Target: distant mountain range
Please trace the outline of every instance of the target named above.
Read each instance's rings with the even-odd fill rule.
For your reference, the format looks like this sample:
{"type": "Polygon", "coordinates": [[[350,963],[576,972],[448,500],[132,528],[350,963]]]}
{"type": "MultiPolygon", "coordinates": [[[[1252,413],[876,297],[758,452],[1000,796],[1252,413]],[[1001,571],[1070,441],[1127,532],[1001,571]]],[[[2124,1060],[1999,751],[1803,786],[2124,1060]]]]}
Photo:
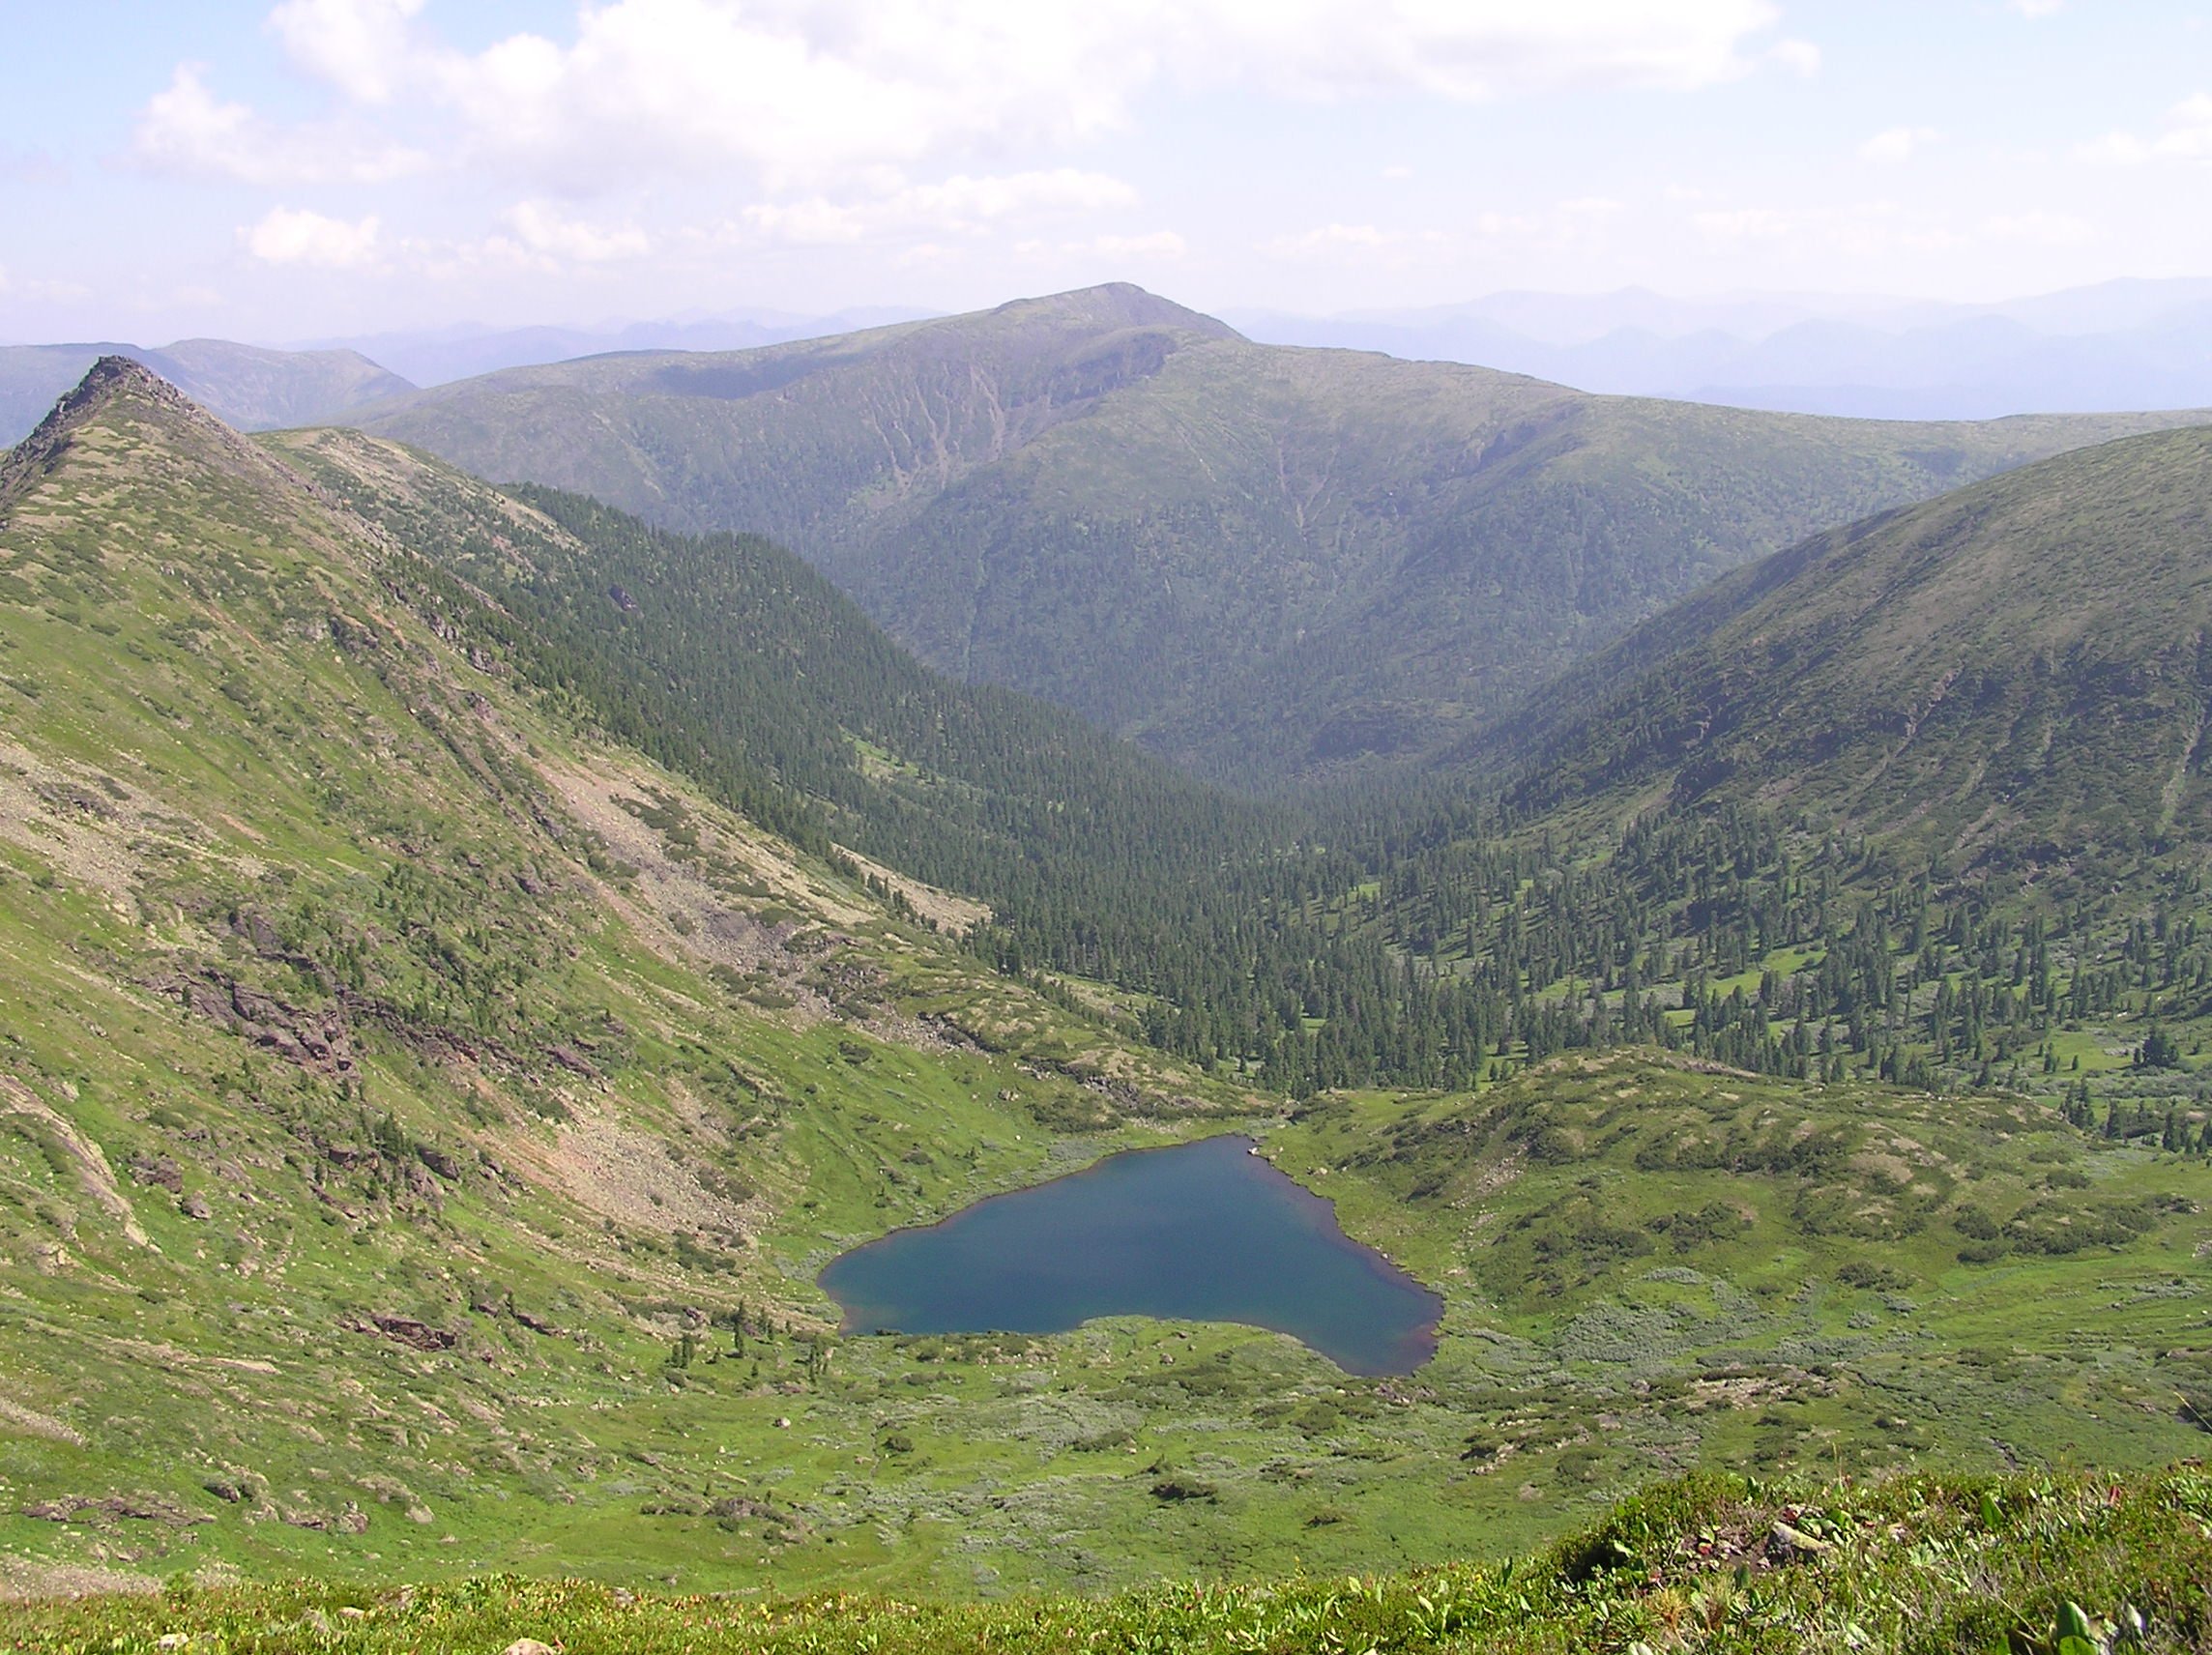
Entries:
{"type": "Polygon", "coordinates": [[[0,446],[13,445],[28,434],[59,397],[77,383],[102,356],[117,356],[139,363],[178,387],[227,422],[247,431],[317,423],[363,400],[393,395],[414,389],[409,381],[351,350],[282,351],[215,339],[188,339],[156,349],[125,343],[103,342],[0,347],[0,446]]]}
{"type": "Polygon", "coordinates": [[[116,355],[146,366],[239,429],[257,430],[322,422],[363,400],[392,396],[413,389],[411,382],[351,350],[282,351],[215,339],[187,339],[157,349],[125,343],[102,342],[0,347],[0,445],[12,445],[29,433],[62,393],[77,384],[100,357],[116,355]]]}
{"type": "Polygon", "coordinates": [[[800,552],[934,666],[1049,697],[1206,773],[1266,785],[1434,756],[1507,709],[1534,683],[1716,576],[1815,532],[2061,450],[2191,416],[2085,416],[1970,424],[1865,422],[1600,396],[1486,368],[1253,343],[1220,322],[1124,284],[800,343],[725,354],[636,353],[504,372],[387,400],[344,417],[497,480],[525,479],[583,492],[673,528],[761,532],[800,552]]]}
{"type": "Polygon", "coordinates": [[[705,318],[619,323],[595,328],[552,325],[498,328],[470,323],[437,330],[385,333],[320,341],[310,349],[350,349],[385,364],[419,386],[432,386],[513,366],[538,364],[616,352],[649,351],[728,351],[833,334],[921,317],[929,312],[898,307],[866,307],[813,317],[770,311],[705,318]]]}
{"type": "Polygon", "coordinates": [[[2021,413],[2195,407],[2212,403],[2212,280],[2127,280],[1994,305],[1957,305],[1863,296],[1750,294],[1705,300],[1677,300],[1636,288],[1598,296],[1506,292],[1462,305],[1313,318],[1271,312],[1234,312],[1231,317],[1249,336],[1274,343],[1381,351],[1408,359],[1463,362],[1534,375],[1600,392],[1665,396],[1763,409],[1886,419],[1987,419],[2021,413]]]}

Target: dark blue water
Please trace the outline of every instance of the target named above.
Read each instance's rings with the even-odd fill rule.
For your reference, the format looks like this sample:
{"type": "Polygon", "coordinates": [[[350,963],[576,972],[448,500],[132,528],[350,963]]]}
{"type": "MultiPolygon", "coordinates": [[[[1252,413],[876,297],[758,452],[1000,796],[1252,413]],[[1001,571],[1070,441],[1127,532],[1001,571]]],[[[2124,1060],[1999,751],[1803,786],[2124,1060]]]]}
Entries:
{"type": "Polygon", "coordinates": [[[842,1306],[847,1332],[1062,1332],[1096,1318],[1121,1316],[1237,1322],[1292,1335],[1349,1373],[1371,1376],[1410,1373],[1432,1355],[1442,1300],[1376,1252],[1345,1236],[1329,1205],[1253,1153],[1247,1138],[1227,1135],[1182,1146],[1114,1155],[1071,1176],[976,1204],[933,1227],[899,1232],[836,1258],[820,1275],[820,1285],[842,1306]]]}

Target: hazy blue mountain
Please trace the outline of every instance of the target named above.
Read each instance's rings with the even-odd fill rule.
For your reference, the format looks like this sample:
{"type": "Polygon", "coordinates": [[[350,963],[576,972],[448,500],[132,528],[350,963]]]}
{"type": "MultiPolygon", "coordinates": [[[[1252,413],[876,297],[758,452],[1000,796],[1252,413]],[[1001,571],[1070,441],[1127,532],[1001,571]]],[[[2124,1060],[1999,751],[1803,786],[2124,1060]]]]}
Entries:
{"type": "Polygon", "coordinates": [[[249,430],[317,423],[350,405],[413,390],[409,381],[352,350],[282,351],[215,339],[188,339],[156,349],[127,343],[95,342],[0,347],[0,446],[11,445],[28,434],[63,393],[78,383],[99,358],[119,355],[151,368],[229,423],[249,430]]]}
{"type": "Polygon", "coordinates": [[[1770,410],[1885,419],[1985,419],[2030,412],[2194,407],[2212,401],[2212,282],[2127,280],[1990,305],[1960,305],[1865,296],[1754,294],[1683,301],[1634,288],[1602,295],[1500,294],[1463,305],[1318,319],[1258,312],[1234,317],[1248,335],[1267,342],[1380,351],[1411,360],[1461,362],[1525,373],[1598,392],[1663,396],[1770,410]]]}
{"type": "Polygon", "coordinates": [[[1208,772],[1262,783],[1387,760],[1412,764],[1500,712],[1533,682],[1720,573],[1819,530],[2079,445],[2177,419],[2111,416],[1962,424],[1877,424],[1602,396],[1480,367],[1255,344],[1222,323],[1122,283],[948,318],[726,355],[632,354],[512,370],[407,395],[347,417],[494,479],[528,479],[588,494],[674,528],[762,532],[812,560],[896,636],[944,671],[1038,693],[1208,772]]]}
{"type": "Polygon", "coordinates": [[[834,334],[922,317],[930,312],[901,307],[867,307],[815,317],[770,311],[703,318],[614,323],[595,327],[547,325],[498,328],[470,323],[435,330],[384,333],[323,342],[331,346],[353,349],[392,366],[418,386],[433,386],[511,367],[541,364],[616,352],[673,351],[724,352],[834,334]]]}

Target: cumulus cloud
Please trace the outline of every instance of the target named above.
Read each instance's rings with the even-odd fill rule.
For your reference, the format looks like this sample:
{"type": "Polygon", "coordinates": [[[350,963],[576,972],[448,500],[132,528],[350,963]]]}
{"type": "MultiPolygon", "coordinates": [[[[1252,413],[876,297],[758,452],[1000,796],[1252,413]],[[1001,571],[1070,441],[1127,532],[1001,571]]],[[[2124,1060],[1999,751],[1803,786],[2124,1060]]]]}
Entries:
{"type": "MultiPolygon", "coordinates": [[[[398,104],[449,122],[466,152],[499,161],[544,192],[578,193],[632,182],[644,173],[747,167],[775,193],[848,185],[873,168],[910,169],[958,155],[999,156],[1026,144],[1087,138],[1123,123],[1136,98],[1158,85],[1243,84],[1279,96],[1334,100],[1393,91],[1472,101],[1563,87],[1700,88],[1748,73],[1779,13],[1771,0],[1552,0],[1539,8],[1515,0],[1123,0],[1104,6],[1055,6],[1021,0],[623,0],[578,7],[573,30],[561,39],[525,31],[471,52],[441,44],[419,22],[422,0],[283,0],[270,22],[291,58],[363,111],[398,104]]],[[[253,112],[213,100],[189,69],[143,113],[141,150],[147,157],[242,178],[270,168],[288,143],[247,142],[253,112]]],[[[1818,62],[1805,43],[1782,42],[1765,54],[1799,70],[1818,62]]]]}
{"type": "Polygon", "coordinates": [[[259,184],[329,182],[378,183],[425,169],[428,158],[403,145],[359,139],[330,128],[276,129],[241,102],[220,101],[207,86],[201,65],[186,64],[177,67],[169,86],[149,101],[134,127],[131,153],[136,163],[153,170],[259,184]]]}
{"type": "Polygon", "coordinates": [[[1137,192],[1123,181],[1100,173],[1064,168],[991,176],[955,175],[938,182],[891,188],[874,195],[838,203],[819,194],[802,199],[758,203],[744,209],[742,219],[761,238],[795,245],[831,245],[888,236],[974,234],[1004,221],[1121,209],[1136,204],[1137,192]]]}
{"type": "Polygon", "coordinates": [[[1936,130],[1925,127],[1900,126],[1884,130],[1866,140],[1859,148],[1860,159],[1878,163],[1899,164],[1908,160],[1920,148],[1938,139],[1941,135],[1936,130]]]}
{"type": "Polygon", "coordinates": [[[268,263],[336,269],[366,265],[375,255],[380,223],[374,215],[351,222],[308,211],[278,207],[272,209],[260,221],[239,232],[250,254],[268,263]]]}
{"type": "Polygon", "coordinates": [[[1187,251],[1187,244],[1182,236],[1171,230],[1160,230],[1137,235],[1102,235],[1094,238],[1084,250],[1108,258],[1122,260],[1174,260],[1182,258],[1187,251]]]}
{"type": "Polygon", "coordinates": [[[2212,160],[2212,95],[2199,93],[2169,108],[2158,133],[2146,136],[2117,131],[2082,148],[2084,159],[2123,164],[2139,164],[2158,161],[2200,161],[2212,160]]]}
{"type": "Polygon", "coordinates": [[[651,251],[650,239],[635,227],[607,228],[564,215],[542,202],[527,201],[510,208],[503,218],[521,245],[530,251],[552,259],[579,263],[601,263],[644,257],[651,251]]]}
{"type": "Polygon", "coordinates": [[[414,52],[409,24],[422,7],[422,0],[286,0],[272,12],[269,22],[294,61],[309,72],[331,81],[355,101],[371,104],[389,102],[408,76],[414,52]]]}
{"type": "Polygon", "coordinates": [[[1821,50],[1816,44],[1799,39],[1786,39],[1775,44],[1767,52],[1768,59],[1807,78],[1819,73],[1823,61],[1821,50]]]}
{"type": "Polygon", "coordinates": [[[0,296],[29,302],[72,302],[91,297],[91,289],[73,282],[28,279],[14,277],[6,267],[0,265],[0,296]]]}
{"type": "Polygon", "coordinates": [[[952,226],[1042,213],[1101,211],[1133,206],[1138,198],[1134,189],[1121,180],[1101,173],[1062,168],[985,177],[956,175],[936,184],[917,186],[894,196],[891,210],[898,215],[952,226]]]}
{"type": "Polygon", "coordinates": [[[1728,244],[1778,240],[1791,233],[1796,221],[1792,215],[1779,210],[1757,208],[1700,211],[1692,216],[1691,222],[1698,232],[1708,240],[1728,244]]]}
{"type": "Polygon", "coordinates": [[[1908,211],[1888,200],[1874,200],[1822,206],[1779,208],[1752,206],[1706,210],[1690,214],[1689,224],[1699,237],[1722,251],[1739,251],[1758,247],[1784,246],[1793,252],[1864,258],[1954,249],[1969,242],[1950,215],[1908,211]]]}
{"type": "Polygon", "coordinates": [[[1305,260],[1352,251],[1378,249],[1391,245],[1402,238],[1372,224],[1350,224],[1332,222],[1301,233],[1277,236],[1264,244],[1261,250],[1272,257],[1295,260],[1305,260]]]}
{"type": "Polygon", "coordinates": [[[1171,262],[1185,257],[1189,246],[1181,235],[1169,229],[1131,235],[1105,234],[1088,238],[1055,241],[1034,238],[1017,243],[1011,251],[1021,259],[1057,264],[1076,260],[1093,264],[1102,259],[1120,264],[1134,262],[1171,262]]]}
{"type": "Polygon", "coordinates": [[[1981,221],[1980,228],[1989,237],[2053,247],[2079,245],[2089,240],[2094,232],[2088,221],[2075,216],[2039,209],[2020,214],[1993,216],[1981,221]]]}
{"type": "Polygon", "coordinates": [[[1369,223],[1331,222],[1303,232],[1274,237],[1260,245],[1257,250],[1268,257],[1295,263],[1365,265],[1401,268],[1442,249],[1452,239],[1437,230],[1407,231],[1388,229],[1369,223]]]}

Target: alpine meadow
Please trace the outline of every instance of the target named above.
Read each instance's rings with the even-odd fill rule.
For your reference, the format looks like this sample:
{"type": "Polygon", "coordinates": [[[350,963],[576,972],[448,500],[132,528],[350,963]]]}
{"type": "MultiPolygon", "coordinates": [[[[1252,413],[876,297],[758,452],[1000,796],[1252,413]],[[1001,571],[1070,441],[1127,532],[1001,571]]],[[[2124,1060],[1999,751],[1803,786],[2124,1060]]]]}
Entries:
{"type": "Polygon", "coordinates": [[[2201,7],[1987,6],[1915,25],[1805,0],[1290,9],[515,0],[286,0],[238,15],[190,0],[129,32],[42,13],[1,74],[0,682],[0,1649],[47,1652],[886,1655],[1466,1655],[1493,1651],[2212,1652],[2212,409],[2169,406],[2211,376],[2201,7]],[[1517,363],[1695,392],[1623,396],[1506,371],[1517,363]],[[1852,419],[1834,407],[1987,413],[1976,420],[1852,419]]]}

